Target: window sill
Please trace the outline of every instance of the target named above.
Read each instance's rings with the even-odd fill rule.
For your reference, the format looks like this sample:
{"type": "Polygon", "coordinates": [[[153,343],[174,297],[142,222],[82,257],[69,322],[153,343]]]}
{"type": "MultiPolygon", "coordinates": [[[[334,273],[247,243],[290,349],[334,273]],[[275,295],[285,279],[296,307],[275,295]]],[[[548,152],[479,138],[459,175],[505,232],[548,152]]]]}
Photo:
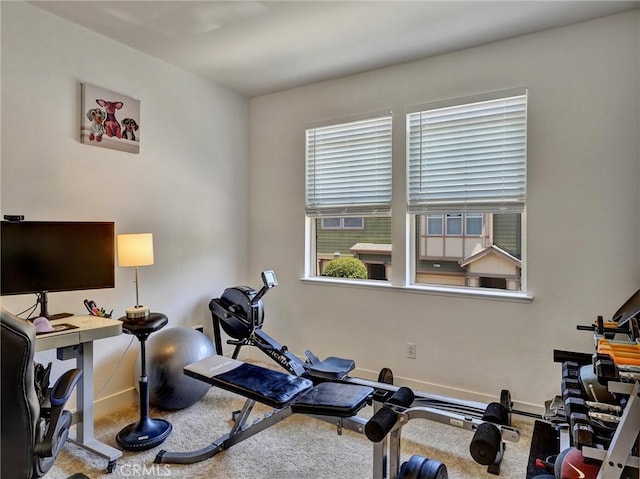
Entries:
{"type": "Polygon", "coordinates": [[[403,286],[390,284],[390,282],[369,280],[352,280],[340,278],[316,277],[309,278],[300,278],[300,281],[306,284],[315,285],[349,287],[380,290],[386,290],[407,293],[457,297],[466,298],[512,302],[527,303],[532,303],[533,297],[523,292],[490,289],[468,288],[445,286],[412,284],[403,286]]]}

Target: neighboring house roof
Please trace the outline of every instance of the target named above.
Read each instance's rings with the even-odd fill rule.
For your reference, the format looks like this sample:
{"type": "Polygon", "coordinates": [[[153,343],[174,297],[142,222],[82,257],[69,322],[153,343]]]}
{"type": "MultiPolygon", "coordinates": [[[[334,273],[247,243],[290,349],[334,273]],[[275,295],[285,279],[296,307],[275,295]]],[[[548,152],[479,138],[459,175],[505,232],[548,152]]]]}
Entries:
{"type": "Polygon", "coordinates": [[[504,259],[509,262],[518,267],[521,267],[521,260],[520,260],[494,244],[482,249],[478,251],[474,251],[473,254],[459,261],[460,266],[465,267],[474,262],[488,255],[492,254],[504,259]]]}
{"type": "Polygon", "coordinates": [[[392,248],[392,244],[385,244],[363,243],[357,243],[349,249],[354,252],[367,253],[386,253],[391,254],[392,248]]]}

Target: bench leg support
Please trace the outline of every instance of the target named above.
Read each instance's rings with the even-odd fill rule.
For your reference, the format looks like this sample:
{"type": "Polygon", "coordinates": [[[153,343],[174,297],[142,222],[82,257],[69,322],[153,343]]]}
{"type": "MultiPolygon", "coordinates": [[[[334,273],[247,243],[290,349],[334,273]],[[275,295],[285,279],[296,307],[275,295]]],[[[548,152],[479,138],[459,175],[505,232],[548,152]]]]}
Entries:
{"type": "Polygon", "coordinates": [[[170,452],[162,449],[156,456],[154,463],[190,464],[195,463],[208,459],[240,442],[261,432],[287,418],[292,415],[291,407],[287,407],[274,412],[248,427],[244,427],[249,416],[249,413],[255,402],[251,400],[247,400],[231,431],[210,444],[198,450],[189,452],[170,452]]]}

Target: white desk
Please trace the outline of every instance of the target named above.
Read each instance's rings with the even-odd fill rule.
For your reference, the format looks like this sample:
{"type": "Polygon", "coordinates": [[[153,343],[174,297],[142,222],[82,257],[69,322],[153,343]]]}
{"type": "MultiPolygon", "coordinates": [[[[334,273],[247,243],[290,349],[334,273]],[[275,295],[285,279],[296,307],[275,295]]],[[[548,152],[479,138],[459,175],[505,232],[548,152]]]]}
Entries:
{"type": "Polygon", "coordinates": [[[110,473],[115,466],[116,460],[123,455],[122,451],[94,439],[94,418],[93,391],[94,387],[93,374],[93,341],[122,334],[122,323],[118,320],[94,316],[73,316],[51,321],[53,326],[64,323],[79,327],[74,329],[37,335],[36,340],[36,352],[57,349],[57,358],[63,360],[75,358],[77,362],[77,367],[82,370],[83,374],[76,387],[77,401],[77,412],[73,415],[76,426],[75,438],[70,435],[69,439],[79,446],[104,458],[109,461],[107,469],[110,473]]]}

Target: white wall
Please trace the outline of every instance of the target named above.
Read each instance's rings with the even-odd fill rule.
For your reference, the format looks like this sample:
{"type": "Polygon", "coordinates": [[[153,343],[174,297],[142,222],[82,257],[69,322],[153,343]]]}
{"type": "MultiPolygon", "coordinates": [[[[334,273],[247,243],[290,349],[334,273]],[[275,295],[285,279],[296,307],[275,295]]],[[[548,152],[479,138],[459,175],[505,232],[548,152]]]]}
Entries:
{"type": "MultiPolygon", "coordinates": [[[[575,331],[575,324],[589,322],[598,314],[610,315],[639,285],[639,154],[640,14],[634,12],[253,99],[250,104],[240,96],[23,3],[1,2],[2,39],[1,106],[1,214],[24,214],[28,219],[115,220],[117,232],[154,232],[156,265],[140,269],[142,301],[170,316],[170,326],[201,323],[210,328],[207,301],[229,285],[247,283],[258,286],[260,269],[275,268],[281,284],[266,297],[266,330],[298,354],[309,348],[321,356],[353,357],[364,374],[374,374],[383,366],[427,389],[454,388],[453,393],[481,398],[509,387],[516,400],[538,406],[559,390],[559,367],[551,361],[553,348],[591,351],[590,335],[575,331]],[[407,105],[513,87],[529,87],[528,280],[533,303],[526,304],[363,289],[303,284],[304,220],[304,128],[307,123],[384,109],[402,110],[407,105]],[[144,137],[139,156],[79,144],[79,82],[89,82],[141,100],[144,137]],[[417,360],[405,359],[405,342],[417,342],[417,360]]],[[[119,372],[102,388],[131,339],[125,335],[96,343],[97,401],[131,392],[133,363],[138,348],[129,351],[119,372]]],[[[50,310],[83,313],[82,300],[88,296],[118,314],[135,301],[131,270],[116,268],[116,289],[50,295],[50,310]]],[[[4,297],[1,302],[15,313],[32,303],[34,297],[4,297]]]]}
{"type": "MultiPolygon", "coordinates": [[[[209,300],[230,282],[241,282],[247,269],[248,185],[248,101],[241,96],[21,2],[2,2],[2,77],[1,214],[24,214],[27,220],[114,220],[117,233],[153,232],[156,265],[140,268],[140,301],[169,316],[169,326],[204,324],[210,332],[209,300]],[[80,144],[80,82],[88,82],[141,100],[141,149],[138,155],[80,144]]],[[[138,353],[137,343],[130,349],[118,373],[103,387],[132,337],[127,335],[95,343],[97,401],[125,392],[130,401],[133,384],[133,363],[138,353]]],[[[132,269],[116,267],[116,289],[49,294],[49,312],[85,313],[82,300],[89,297],[119,316],[136,301],[132,269]]],[[[35,296],[2,297],[3,305],[13,312],[20,312],[34,302],[35,296]]],[[[56,364],[56,368],[65,369],[73,364],[56,364]]],[[[53,355],[40,355],[43,362],[53,355]]]]}
{"type": "Polygon", "coordinates": [[[593,352],[591,334],[576,331],[576,324],[589,324],[599,313],[609,317],[640,285],[639,250],[638,181],[640,177],[639,118],[639,11],[584,23],[252,99],[250,111],[251,127],[250,269],[257,287],[261,269],[274,268],[281,284],[267,296],[265,330],[298,354],[309,348],[319,356],[353,357],[363,373],[376,374],[381,367],[391,367],[396,375],[430,390],[454,389],[451,393],[485,399],[508,387],[515,401],[536,407],[559,392],[560,366],[552,362],[553,348],[593,352]],[[304,128],[311,123],[392,108],[396,127],[403,122],[405,106],[521,86],[529,89],[527,241],[529,291],[535,299],[529,304],[303,283],[304,231],[304,128]],[[417,343],[417,360],[406,359],[406,342],[417,343]]]}

